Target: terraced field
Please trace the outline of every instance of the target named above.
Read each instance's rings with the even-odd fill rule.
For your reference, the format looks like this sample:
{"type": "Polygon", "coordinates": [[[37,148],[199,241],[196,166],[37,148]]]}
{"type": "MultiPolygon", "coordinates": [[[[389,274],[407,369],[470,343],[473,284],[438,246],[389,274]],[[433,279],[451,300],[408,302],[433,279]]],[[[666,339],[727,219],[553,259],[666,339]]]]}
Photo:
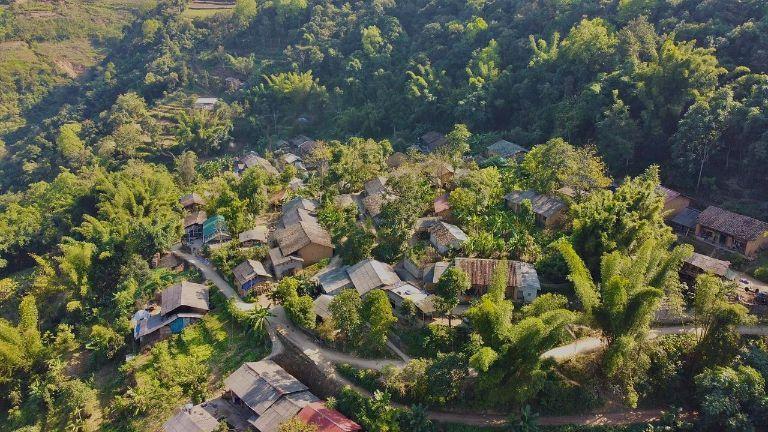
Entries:
{"type": "Polygon", "coordinates": [[[235,6],[235,2],[227,0],[195,0],[190,3],[184,13],[185,16],[192,18],[203,18],[222,13],[230,13],[235,6]]]}

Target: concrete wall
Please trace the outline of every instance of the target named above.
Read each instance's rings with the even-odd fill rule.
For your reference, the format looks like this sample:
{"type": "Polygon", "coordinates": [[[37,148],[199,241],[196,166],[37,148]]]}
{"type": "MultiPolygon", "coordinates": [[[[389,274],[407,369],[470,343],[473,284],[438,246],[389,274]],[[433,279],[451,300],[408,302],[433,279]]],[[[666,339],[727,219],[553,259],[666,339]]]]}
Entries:
{"type": "Polygon", "coordinates": [[[319,364],[290,342],[289,340],[278,333],[278,337],[282,342],[284,349],[281,353],[271,359],[307,386],[313,394],[324,399],[330,396],[334,396],[343,388],[346,383],[331,364],[327,363],[323,363],[319,364]]]}

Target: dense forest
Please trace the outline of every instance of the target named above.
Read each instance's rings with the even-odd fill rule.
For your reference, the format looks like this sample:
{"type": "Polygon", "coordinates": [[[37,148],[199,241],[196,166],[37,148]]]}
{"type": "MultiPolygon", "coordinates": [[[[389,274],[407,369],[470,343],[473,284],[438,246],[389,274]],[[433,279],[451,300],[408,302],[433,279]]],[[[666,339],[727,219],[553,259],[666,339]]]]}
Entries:
{"type": "MultiPolygon", "coordinates": [[[[518,310],[497,289],[482,296],[466,312],[472,334],[437,325],[409,341],[424,350],[402,373],[379,377],[387,403],[367,402],[348,394],[336,402],[347,411],[370,410],[366,430],[406,431],[404,416],[382,420],[392,393],[399,402],[417,404],[407,421],[423,408],[462,404],[483,409],[534,408],[547,413],[577,412],[605,402],[592,387],[573,384],[576,375],[632,407],[658,401],[691,406],[703,413],[697,430],[752,430],[767,411],[768,350],[763,342],[741,340],[736,327],[756,322],[744,307],[723,301],[729,289],[717,279],[703,276],[685,299],[676,275],[689,246],[675,246],[655,191],[661,182],[697,199],[766,221],[768,211],[768,5],[764,0],[373,0],[238,0],[222,13],[191,13],[186,0],[0,1],[0,431],[155,430],[181,401],[203,402],[208,391],[241,363],[265,356],[265,309],[246,317],[214,293],[215,310],[195,326],[128,363],[122,360],[136,349],[130,335],[132,313],[164,287],[181,279],[201,280],[196,269],[176,273],[149,265],[182,236],[180,195],[204,191],[210,214],[224,215],[233,233],[243,232],[272,209],[271,197],[302,176],[302,193],[322,200],[318,216],[346,264],[372,256],[388,263],[419,253],[406,244],[415,221],[443,191],[426,182],[426,168],[444,163],[469,172],[449,194],[457,221],[468,233],[467,256],[529,261],[557,290],[518,310]],[[503,210],[503,194],[523,186],[546,194],[566,187],[576,191],[569,230],[555,233],[503,210]],[[333,205],[328,197],[360,190],[368,179],[387,173],[394,152],[402,152],[408,171],[389,184],[398,197],[384,207],[378,231],[333,205]],[[302,175],[291,165],[275,177],[255,169],[233,176],[232,158],[252,150],[271,158],[283,142],[302,133],[323,143],[304,161],[324,168],[302,175]],[[610,345],[604,358],[558,369],[539,354],[572,339],[565,329],[573,325],[600,330],[610,345]],[[652,314],[660,305],[681,308],[687,303],[704,334],[665,338],[645,346],[652,314]],[[499,160],[468,161],[502,138],[531,150],[519,163],[499,160]],[[447,134],[448,150],[440,155],[417,155],[411,149],[428,130],[447,134]],[[214,110],[191,110],[195,97],[219,97],[214,110]],[[461,377],[478,378],[472,392],[457,388],[461,377]]],[[[309,282],[301,277],[277,285],[275,298],[301,327],[314,327],[309,282]]],[[[265,257],[266,252],[223,248],[206,256],[227,274],[238,260],[265,257]]],[[[385,339],[390,323],[378,334],[369,329],[356,348],[362,352],[385,339]]],[[[460,275],[448,274],[441,290],[465,283],[460,275]]],[[[346,299],[370,316],[375,302],[346,299]]],[[[366,371],[340,371],[365,386],[366,371]]]]}

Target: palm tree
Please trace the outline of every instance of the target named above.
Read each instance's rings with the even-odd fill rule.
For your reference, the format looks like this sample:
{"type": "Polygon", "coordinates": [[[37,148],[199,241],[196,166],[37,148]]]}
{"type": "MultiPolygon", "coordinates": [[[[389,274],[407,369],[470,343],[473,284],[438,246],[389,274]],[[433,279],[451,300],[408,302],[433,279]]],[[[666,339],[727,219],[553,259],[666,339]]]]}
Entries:
{"type": "Polygon", "coordinates": [[[252,310],[247,313],[246,320],[252,330],[260,340],[264,338],[268,335],[269,317],[274,317],[269,308],[257,305],[252,310]]]}

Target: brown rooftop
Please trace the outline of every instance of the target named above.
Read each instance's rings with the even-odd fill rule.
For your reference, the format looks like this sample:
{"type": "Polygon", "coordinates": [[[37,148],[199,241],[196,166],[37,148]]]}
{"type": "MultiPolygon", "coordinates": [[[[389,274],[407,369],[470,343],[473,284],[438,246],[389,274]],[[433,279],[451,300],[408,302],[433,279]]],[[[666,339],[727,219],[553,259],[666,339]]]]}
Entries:
{"type": "Polygon", "coordinates": [[[161,296],[162,314],[166,315],[181,307],[188,307],[203,310],[209,310],[209,297],[208,286],[187,281],[183,281],[169,287],[162,291],[161,296]]]}
{"type": "Polygon", "coordinates": [[[274,236],[283,255],[290,255],[310,244],[316,244],[328,247],[333,248],[333,244],[329,233],[317,223],[303,221],[299,221],[293,225],[276,231],[274,236]]]}
{"type": "Polygon", "coordinates": [[[699,215],[698,222],[701,225],[732,236],[740,240],[749,241],[757,239],[768,232],[768,223],[743,215],[728,211],[718,207],[713,206],[709,206],[699,215]]]}

